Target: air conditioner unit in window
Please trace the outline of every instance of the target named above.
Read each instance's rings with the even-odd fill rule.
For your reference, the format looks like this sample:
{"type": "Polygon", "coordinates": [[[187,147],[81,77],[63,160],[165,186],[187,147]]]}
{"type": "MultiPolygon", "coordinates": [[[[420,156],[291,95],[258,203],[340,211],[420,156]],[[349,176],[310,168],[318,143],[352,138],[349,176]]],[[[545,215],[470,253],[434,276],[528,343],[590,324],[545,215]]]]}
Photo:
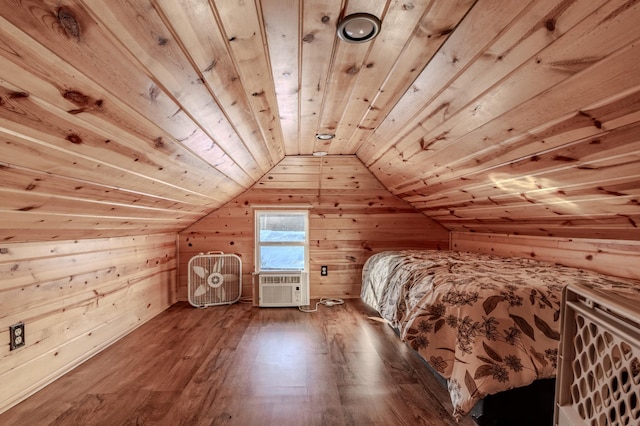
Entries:
{"type": "Polygon", "coordinates": [[[278,307],[305,306],[309,304],[309,290],[307,274],[302,272],[261,272],[258,274],[259,282],[259,307],[278,307]]]}

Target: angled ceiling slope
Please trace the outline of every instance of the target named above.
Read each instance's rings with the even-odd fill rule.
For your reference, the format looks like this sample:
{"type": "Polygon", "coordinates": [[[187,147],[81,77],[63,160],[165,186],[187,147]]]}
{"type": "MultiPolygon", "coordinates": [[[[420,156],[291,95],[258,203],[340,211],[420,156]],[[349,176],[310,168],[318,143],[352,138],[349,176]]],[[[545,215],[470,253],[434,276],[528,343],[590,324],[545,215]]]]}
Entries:
{"type": "Polygon", "coordinates": [[[179,231],[246,190],[286,156],[307,155],[317,151],[357,156],[388,189],[427,215],[453,230],[603,238],[639,239],[638,119],[640,115],[639,28],[640,4],[623,0],[440,1],[276,0],[241,1],[155,0],[128,2],[0,0],[0,198],[0,233],[3,240],[62,239],[179,231]],[[369,43],[345,43],[334,32],[342,17],[360,11],[381,18],[381,33],[369,43]],[[316,133],[336,134],[332,140],[316,140],[316,133]]]}

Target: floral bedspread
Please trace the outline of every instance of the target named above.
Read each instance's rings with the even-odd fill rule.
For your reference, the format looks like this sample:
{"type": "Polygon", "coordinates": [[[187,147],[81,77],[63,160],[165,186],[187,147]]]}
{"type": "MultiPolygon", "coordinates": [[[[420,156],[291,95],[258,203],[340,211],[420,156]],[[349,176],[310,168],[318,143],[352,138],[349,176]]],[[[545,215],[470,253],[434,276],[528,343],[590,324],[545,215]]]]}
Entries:
{"type": "Polygon", "coordinates": [[[422,251],[408,250],[379,253],[372,256],[363,267],[362,299],[399,330],[401,339],[408,343],[436,370],[448,380],[448,388],[454,408],[454,418],[459,419],[471,410],[476,402],[485,396],[515,387],[525,386],[537,379],[555,377],[560,333],[560,308],[563,288],[570,283],[585,284],[593,288],[613,288],[639,294],[640,282],[607,276],[583,270],[522,258],[505,258],[496,256],[447,251],[422,251]]]}

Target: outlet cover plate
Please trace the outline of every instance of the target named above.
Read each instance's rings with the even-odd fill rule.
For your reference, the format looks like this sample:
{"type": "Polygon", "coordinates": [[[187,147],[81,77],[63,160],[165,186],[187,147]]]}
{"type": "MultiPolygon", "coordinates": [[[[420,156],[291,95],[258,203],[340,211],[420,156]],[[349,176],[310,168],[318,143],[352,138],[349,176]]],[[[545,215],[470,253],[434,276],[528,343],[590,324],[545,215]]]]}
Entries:
{"type": "Polygon", "coordinates": [[[328,274],[328,267],[326,266],[321,266],[321,276],[327,276],[328,274]]]}
{"type": "Polygon", "coordinates": [[[10,349],[11,351],[25,345],[25,332],[24,323],[20,322],[10,326],[10,349]]]}

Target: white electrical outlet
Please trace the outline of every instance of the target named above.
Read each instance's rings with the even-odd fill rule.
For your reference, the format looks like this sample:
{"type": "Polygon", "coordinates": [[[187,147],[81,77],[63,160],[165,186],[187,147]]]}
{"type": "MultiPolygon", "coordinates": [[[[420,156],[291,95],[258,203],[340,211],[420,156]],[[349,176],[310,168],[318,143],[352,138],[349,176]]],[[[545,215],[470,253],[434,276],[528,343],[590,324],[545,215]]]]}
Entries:
{"type": "Polygon", "coordinates": [[[24,324],[25,323],[21,322],[10,326],[10,349],[11,351],[25,345],[25,331],[24,324]]]}

